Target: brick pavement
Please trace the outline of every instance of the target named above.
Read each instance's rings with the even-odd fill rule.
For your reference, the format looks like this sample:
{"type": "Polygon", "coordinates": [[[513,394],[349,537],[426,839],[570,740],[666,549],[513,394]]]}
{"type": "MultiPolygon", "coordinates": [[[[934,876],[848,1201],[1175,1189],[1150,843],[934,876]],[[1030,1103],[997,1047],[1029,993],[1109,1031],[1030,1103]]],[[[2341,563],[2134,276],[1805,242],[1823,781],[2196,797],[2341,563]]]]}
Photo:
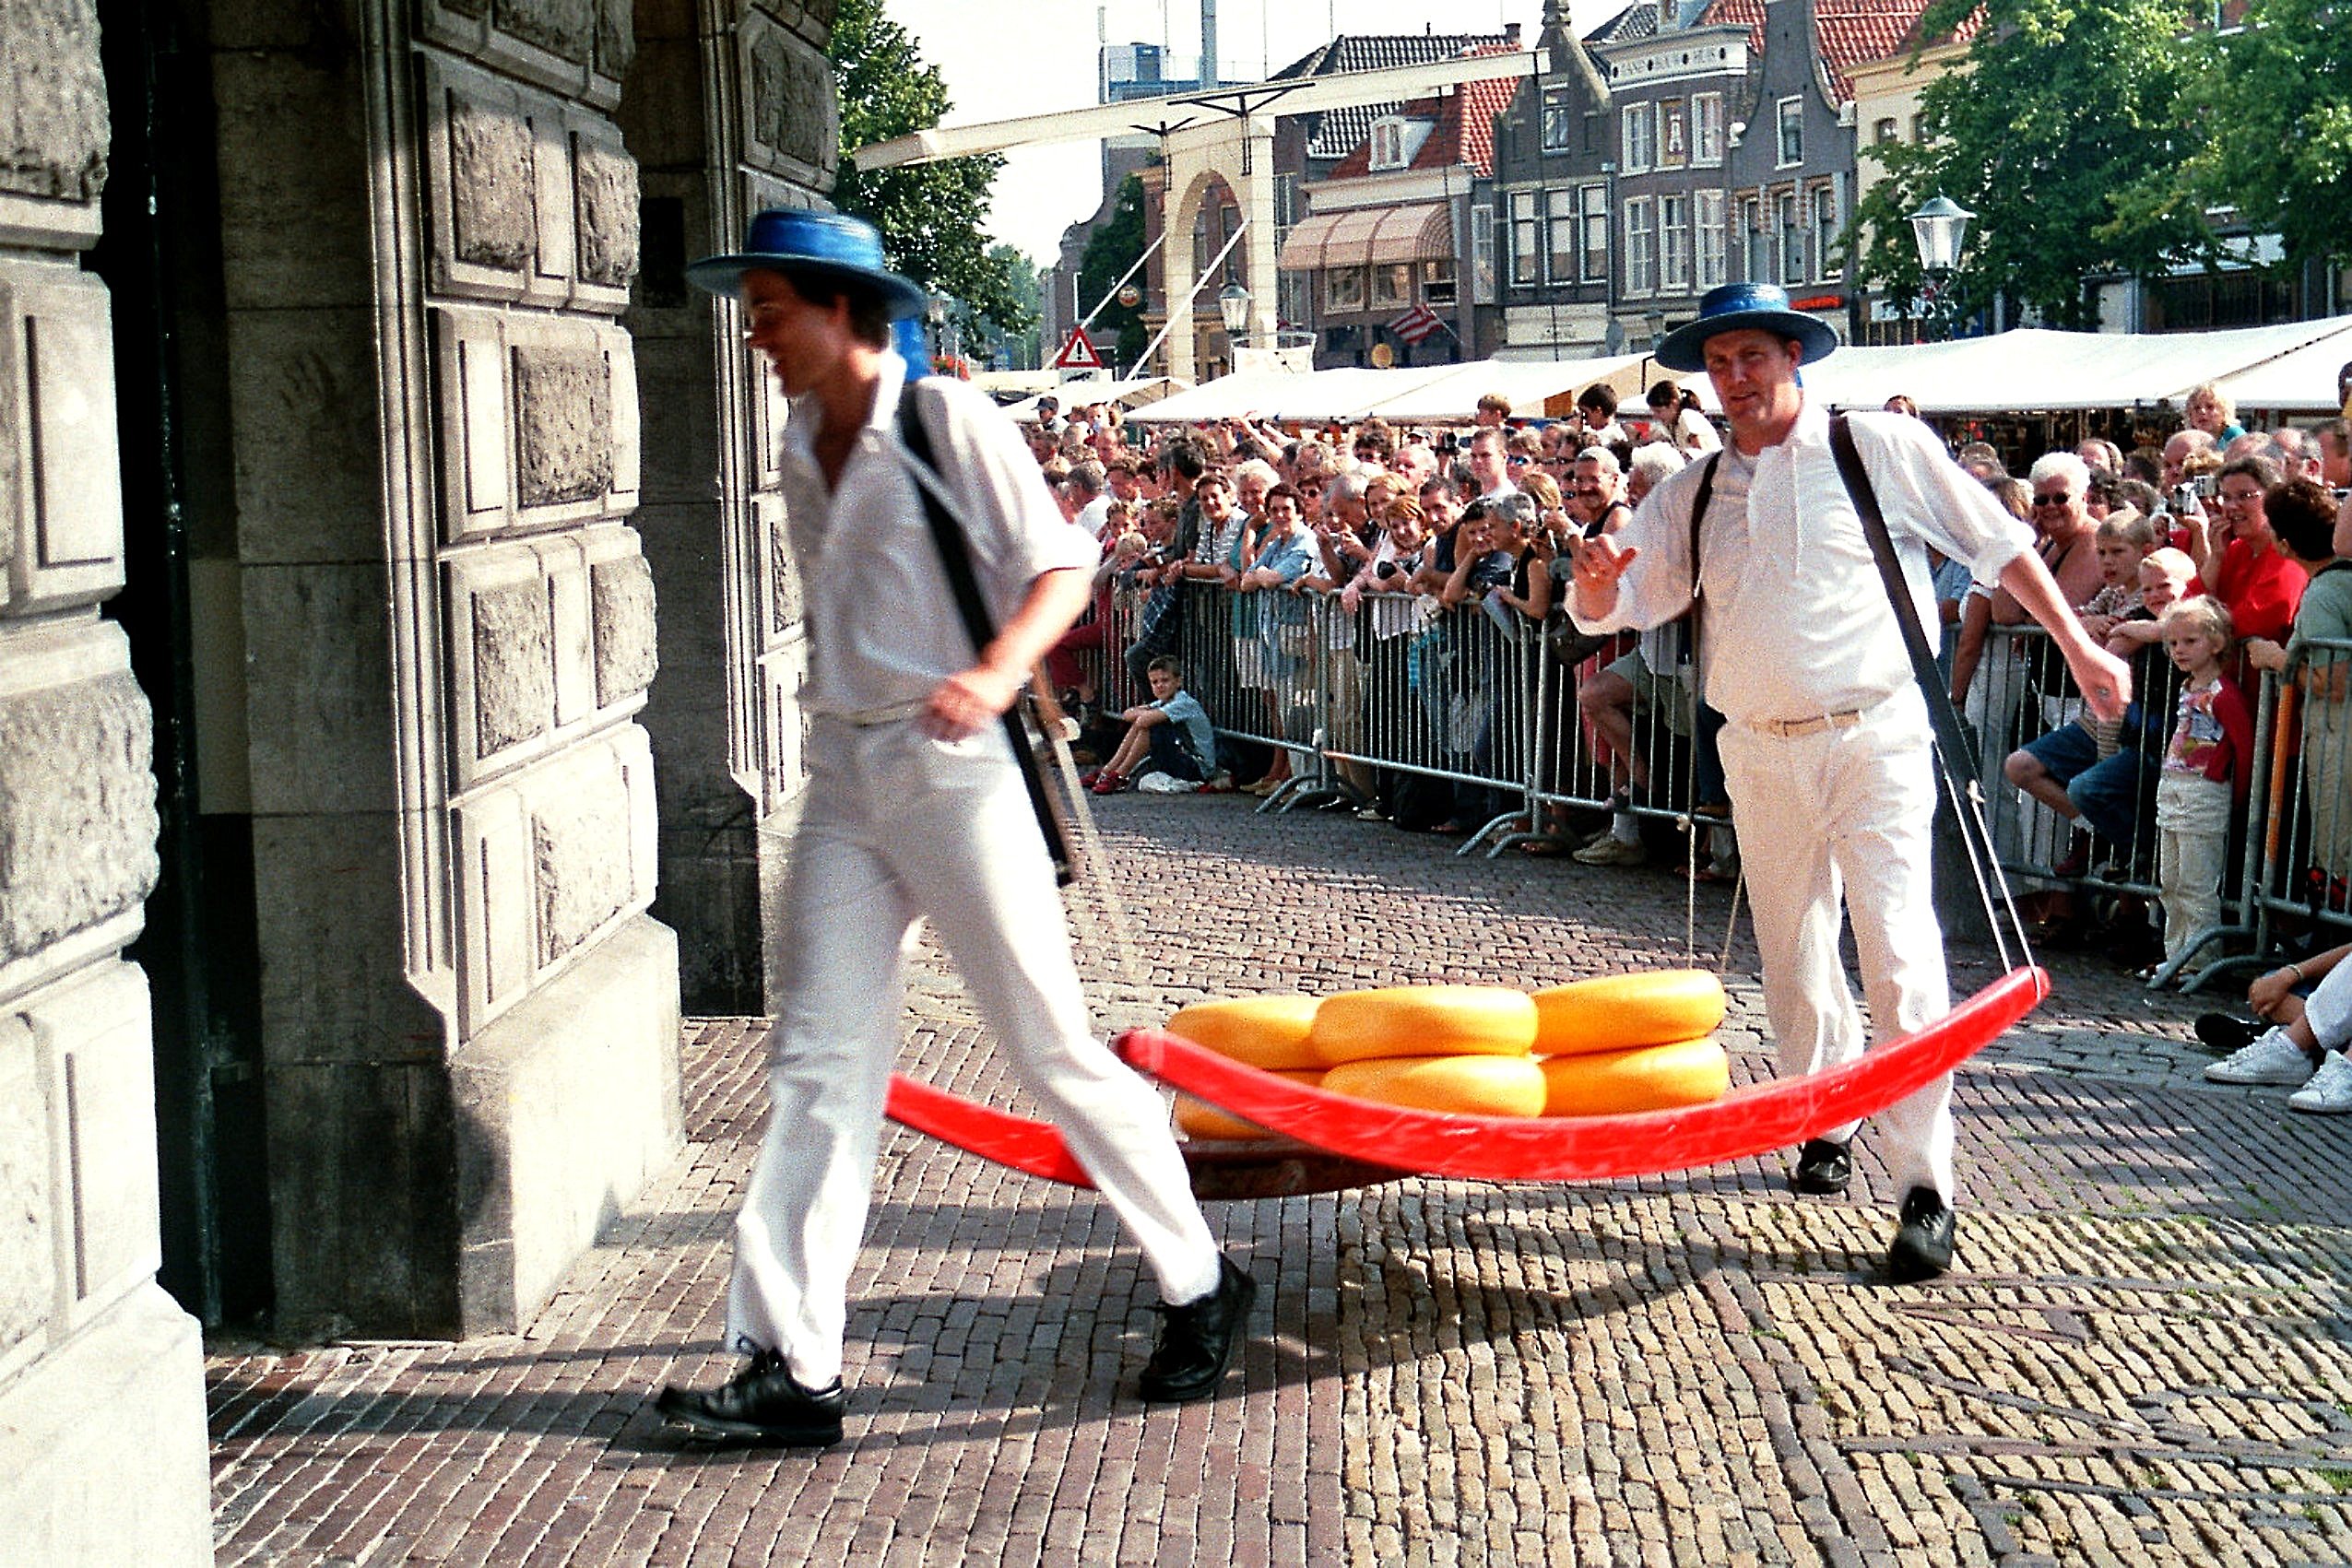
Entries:
{"type": "MultiPolygon", "coordinates": [[[[701,1020],[687,1029],[689,1149],[615,1225],[526,1334],[461,1345],[215,1346],[210,1361],[219,1558],[223,1564],[2247,1562],[2352,1562],[2352,1350],[2344,1328],[2352,1213],[2340,1182],[2352,1125],[2285,1114],[2279,1092],[2214,1091],[2195,1081],[2190,999],[2153,997],[2099,963],[2061,957],[2056,999],[1961,1074],[1962,1274],[1900,1291],[1873,1282],[1894,1198],[1865,1143],[1851,1199],[1794,1200],[1775,1160],[1580,1187],[1404,1181],[1345,1195],[1214,1206],[1211,1221],[1264,1287],[1241,1372],[1212,1404],[1147,1411],[1125,1393],[1149,1344],[1151,1289],[1092,1196],[1043,1185],[902,1132],[888,1138],[851,1325],[852,1441],[822,1456],[693,1449],[652,1419],[644,1396],[665,1380],[716,1377],[727,1223],[762,1111],[755,1025],[701,1020]]],[[[1672,875],[1452,858],[1435,843],[1329,816],[1255,817],[1232,798],[1123,796],[1101,812],[1149,971],[1129,985],[1098,912],[1085,919],[1088,963],[1129,1021],[1200,995],[1453,978],[1528,982],[1678,959],[1684,890],[1672,875]]],[[[1017,1106],[951,979],[928,956],[916,976],[905,1060],[936,1081],[1017,1106]]],[[[1734,1071],[1751,1078],[1767,1064],[1750,952],[1737,949],[1731,973],[1734,1071]]],[[[1955,950],[1963,989],[1992,973],[1985,953],[1955,950]]],[[[1702,890],[1698,928],[1722,930],[1724,895],[1702,890]]]]}

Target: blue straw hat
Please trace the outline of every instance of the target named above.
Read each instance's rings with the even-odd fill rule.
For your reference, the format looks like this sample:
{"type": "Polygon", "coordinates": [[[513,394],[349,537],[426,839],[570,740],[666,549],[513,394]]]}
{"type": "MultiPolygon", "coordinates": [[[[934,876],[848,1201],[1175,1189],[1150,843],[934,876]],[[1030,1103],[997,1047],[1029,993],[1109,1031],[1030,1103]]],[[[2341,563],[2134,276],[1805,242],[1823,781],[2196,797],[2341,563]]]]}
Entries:
{"type": "Polygon", "coordinates": [[[1703,297],[1698,318],[1673,330],[1655,348],[1652,357],[1665,368],[1686,373],[1705,370],[1704,348],[1707,340],[1722,334],[1745,329],[1762,330],[1801,343],[1802,363],[1811,364],[1828,356],[1839,344],[1834,329],[1817,318],[1793,310],[1785,289],[1764,283],[1731,283],[1713,289],[1703,297]]]}
{"type": "Polygon", "coordinates": [[[733,296],[745,272],[769,269],[788,277],[849,285],[881,296],[893,320],[920,315],[928,301],[925,290],[911,279],[884,268],[880,233],[871,224],[853,217],[805,209],[767,209],[757,214],[748,225],[744,251],[695,260],[685,270],[688,280],[706,291],[733,296]]]}

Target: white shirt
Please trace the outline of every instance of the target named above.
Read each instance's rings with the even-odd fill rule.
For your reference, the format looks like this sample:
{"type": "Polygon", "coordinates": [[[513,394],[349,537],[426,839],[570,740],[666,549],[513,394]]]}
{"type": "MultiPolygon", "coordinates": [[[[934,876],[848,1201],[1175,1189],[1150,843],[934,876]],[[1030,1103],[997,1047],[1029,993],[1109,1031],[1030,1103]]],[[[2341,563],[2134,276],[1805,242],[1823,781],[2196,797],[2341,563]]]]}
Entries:
{"type": "Polygon", "coordinates": [[[1112,499],[1106,489],[1079,510],[1072,518],[1072,523],[1100,543],[1112,499]]]}
{"type": "MultiPolygon", "coordinates": [[[[972,666],[975,657],[916,487],[913,464],[894,428],[904,375],[896,356],[883,355],[873,408],[830,492],[812,451],[822,411],[812,396],[795,400],[782,442],[782,471],[789,532],[802,584],[811,653],[803,704],[817,713],[846,713],[921,701],[946,678],[972,666]]],[[[1058,568],[1091,570],[1100,557],[1097,543],[1063,518],[1018,430],[986,395],[951,379],[928,378],[916,395],[952,515],[963,529],[975,579],[998,628],[1020,609],[1037,576],[1058,568]]]]}
{"type": "Polygon", "coordinates": [[[1679,410],[1672,422],[1672,436],[1673,442],[1687,454],[1696,455],[1720,449],[1721,442],[1712,424],[1701,411],[1696,408],[1684,407],[1679,410]]]}
{"type": "MultiPolygon", "coordinates": [[[[1701,541],[1703,687],[1708,701],[1734,722],[1795,719],[1869,706],[1909,686],[1913,674],[1866,536],[1835,465],[1827,416],[1807,402],[1788,439],[1747,460],[1728,445],[1720,462],[1701,541]]],[[[1850,423],[1923,626],[1937,625],[1926,544],[1968,565],[1978,582],[1992,584],[2009,562],[2031,548],[2033,535],[1951,460],[1925,424],[1901,416],[1862,412],[1850,423]]],[[[1655,626],[1683,612],[1690,598],[1689,518],[1704,461],[1659,482],[1615,538],[1640,552],[1621,577],[1613,613],[1596,621],[1571,614],[1586,632],[1655,626]]]]}

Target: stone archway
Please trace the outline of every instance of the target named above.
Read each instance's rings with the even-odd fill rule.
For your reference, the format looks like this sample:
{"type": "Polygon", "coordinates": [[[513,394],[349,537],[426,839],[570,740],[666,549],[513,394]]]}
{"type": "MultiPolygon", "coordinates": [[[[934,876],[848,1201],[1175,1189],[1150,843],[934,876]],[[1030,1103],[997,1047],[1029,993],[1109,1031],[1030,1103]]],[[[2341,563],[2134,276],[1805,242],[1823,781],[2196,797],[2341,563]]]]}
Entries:
{"type": "Polygon", "coordinates": [[[1194,282],[1189,247],[1193,227],[1209,195],[1220,181],[1234,193],[1247,227],[1236,252],[1242,260],[1242,279],[1252,299],[1246,336],[1269,343],[1276,317],[1277,286],[1273,183],[1273,119],[1253,115],[1221,124],[1174,133],[1166,140],[1165,251],[1163,257],[1170,325],[1165,348],[1168,374],[1196,380],[1199,368],[1190,320],[1199,310],[1215,311],[1211,290],[1202,290],[1205,301],[1193,299],[1187,287],[1194,282]]]}

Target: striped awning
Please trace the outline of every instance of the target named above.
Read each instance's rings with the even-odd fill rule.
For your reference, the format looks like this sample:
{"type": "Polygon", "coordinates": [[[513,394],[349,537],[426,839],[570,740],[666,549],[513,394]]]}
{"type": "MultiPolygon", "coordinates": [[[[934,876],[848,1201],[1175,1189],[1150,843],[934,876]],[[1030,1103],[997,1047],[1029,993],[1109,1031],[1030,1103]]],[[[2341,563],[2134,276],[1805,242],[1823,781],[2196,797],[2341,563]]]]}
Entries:
{"type": "Polygon", "coordinates": [[[1384,207],[1357,207],[1311,215],[1293,228],[1280,252],[1278,265],[1285,271],[1312,272],[1373,264],[1452,258],[1454,252],[1449,204],[1439,202],[1384,207]]]}

